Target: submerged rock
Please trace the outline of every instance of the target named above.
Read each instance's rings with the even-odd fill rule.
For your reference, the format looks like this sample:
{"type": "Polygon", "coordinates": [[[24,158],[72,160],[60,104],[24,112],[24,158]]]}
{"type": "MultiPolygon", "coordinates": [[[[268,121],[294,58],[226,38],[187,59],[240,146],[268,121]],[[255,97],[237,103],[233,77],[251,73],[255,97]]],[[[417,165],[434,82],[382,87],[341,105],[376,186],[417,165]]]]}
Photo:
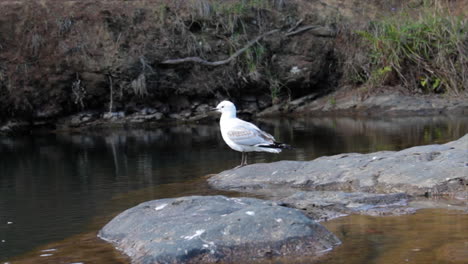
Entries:
{"type": "Polygon", "coordinates": [[[99,232],[99,237],[113,244],[131,258],[133,263],[205,263],[224,262],[247,263],[264,258],[278,256],[315,256],[328,251],[341,242],[324,227],[307,217],[297,210],[276,205],[270,201],[266,201],[250,198],[229,198],[222,196],[192,196],[172,199],[163,199],[146,202],[127,210],[116,217],[99,232]]]}
{"type": "Polygon", "coordinates": [[[4,124],[0,124],[0,135],[3,134],[11,134],[24,133],[28,131],[31,126],[28,122],[22,121],[9,121],[4,124]]]}
{"type": "Polygon", "coordinates": [[[329,191],[301,191],[280,200],[281,204],[303,210],[312,218],[319,221],[332,219],[354,213],[378,216],[385,215],[398,215],[412,213],[416,210],[412,208],[406,207],[408,203],[408,195],[403,193],[389,194],[378,194],[358,192],[352,193],[329,191]]]}

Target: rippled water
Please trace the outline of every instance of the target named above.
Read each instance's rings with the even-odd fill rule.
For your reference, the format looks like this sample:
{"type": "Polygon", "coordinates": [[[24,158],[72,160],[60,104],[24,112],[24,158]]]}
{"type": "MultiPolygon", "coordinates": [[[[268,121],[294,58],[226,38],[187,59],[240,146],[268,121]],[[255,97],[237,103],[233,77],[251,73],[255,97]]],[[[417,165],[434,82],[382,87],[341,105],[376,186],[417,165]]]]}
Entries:
{"type": "MultiPolygon", "coordinates": [[[[63,133],[10,138],[0,138],[0,262],[19,258],[23,263],[72,262],[82,262],[116,263],[125,260],[109,246],[95,238],[96,231],[117,213],[144,201],[159,198],[198,194],[215,194],[238,195],[234,193],[225,193],[210,189],[206,184],[204,176],[234,167],[240,163],[240,154],[230,150],[222,141],[217,124],[207,124],[163,128],[63,133]]],[[[286,151],[279,155],[259,153],[251,155],[250,162],[268,162],[286,159],[291,160],[308,160],[321,156],[349,152],[369,152],[383,150],[397,150],[417,145],[447,142],[468,133],[468,118],[428,117],[410,117],[406,118],[371,119],[333,118],[313,118],[290,120],[257,120],[260,127],[270,132],[278,139],[294,146],[294,150],[286,151]]],[[[370,235],[365,232],[340,231],[351,225],[345,221],[353,221],[361,216],[351,216],[326,223],[333,231],[337,231],[345,243],[349,238],[343,233],[350,233],[357,248],[376,248],[370,253],[376,261],[386,256],[383,251],[387,251],[395,242],[412,244],[403,239],[391,240],[400,231],[399,226],[412,226],[418,223],[399,219],[412,216],[401,217],[389,222],[381,239],[358,239],[370,235]]],[[[367,230],[383,219],[368,217],[357,224],[367,230]]],[[[358,252],[344,246],[329,256],[344,256],[358,252]]],[[[447,214],[432,211],[425,216],[428,220],[447,214]]],[[[353,262],[340,262],[335,259],[325,263],[363,263],[361,258],[353,262]]],[[[454,224],[467,218],[455,218],[454,224]]],[[[468,239],[465,234],[465,244],[468,239]]]]}

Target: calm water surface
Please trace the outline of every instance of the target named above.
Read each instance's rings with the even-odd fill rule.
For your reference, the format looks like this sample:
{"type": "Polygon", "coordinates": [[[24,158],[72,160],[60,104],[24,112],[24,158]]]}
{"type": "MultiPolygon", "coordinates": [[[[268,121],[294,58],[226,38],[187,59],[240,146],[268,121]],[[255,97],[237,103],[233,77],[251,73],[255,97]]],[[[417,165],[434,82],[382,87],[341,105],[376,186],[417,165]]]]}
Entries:
{"type": "MultiPolygon", "coordinates": [[[[234,167],[240,163],[240,154],[229,149],[222,140],[217,124],[207,125],[190,125],[167,128],[64,133],[11,138],[0,138],[0,262],[10,261],[14,263],[69,263],[73,262],[96,263],[125,263],[126,259],[114,252],[111,247],[95,238],[97,230],[119,212],[147,200],[188,195],[224,194],[234,196],[239,194],[212,190],[206,185],[205,176],[234,167]]],[[[313,118],[290,120],[257,120],[257,124],[275,136],[278,140],[289,143],[296,148],[278,155],[257,153],[250,156],[250,162],[270,162],[280,160],[310,160],[320,156],[349,152],[370,152],[382,150],[398,150],[417,145],[443,143],[459,138],[468,132],[468,118],[428,117],[409,117],[381,119],[326,118],[313,118]]],[[[342,239],[345,244],[326,258],[322,263],[362,263],[366,260],[370,263],[402,263],[408,259],[415,263],[427,263],[425,258],[412,258],[429,248],[440,251],[438,263],[451,263],[448,257],[452,251],[468,249],[467,215],[457,211],[425,210],[413,216],[380,218],[376,217],[352,216],[331,221],[325,224],[342,239]],[[401,235],[413,231],[433,233],[434,226],[442,226],[437,236],[444,238],[420,246],[411,239],[401,235]],[[401,254],[409,257],[392,261],[390,256],[401,254]],[[401,253],[396,245],[405,245],[410,251],[401,253]],[[450,224],[451,228],[439,223],[441,219],[450,224]],[[419,225],[422,216],[426,225],[419,225]],[[453,245],[447,245],[449,239],[453,245]]]]}

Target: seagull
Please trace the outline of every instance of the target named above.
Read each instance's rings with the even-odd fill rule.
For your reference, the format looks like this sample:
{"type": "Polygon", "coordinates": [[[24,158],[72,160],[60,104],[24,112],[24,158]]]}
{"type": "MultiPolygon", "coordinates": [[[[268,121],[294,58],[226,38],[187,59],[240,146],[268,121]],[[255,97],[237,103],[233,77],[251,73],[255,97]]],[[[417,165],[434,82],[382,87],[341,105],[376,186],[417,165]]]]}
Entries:
{"type": "Polygon", "coordinates": [[[255,151],[260,152],[280,153],[284,149],[292,148],[290,146],[276,141],[273,136],[261,130],[253,124],[240,119],[236,117],[236,107],[231,101],[221,101],[213,111],[221,112],[220,127],[222,137],[227,145],[232,149],[237,151],[242,152],[241,164],[235,168],[246,166],[247,164],[247,153],[255,151]]]}

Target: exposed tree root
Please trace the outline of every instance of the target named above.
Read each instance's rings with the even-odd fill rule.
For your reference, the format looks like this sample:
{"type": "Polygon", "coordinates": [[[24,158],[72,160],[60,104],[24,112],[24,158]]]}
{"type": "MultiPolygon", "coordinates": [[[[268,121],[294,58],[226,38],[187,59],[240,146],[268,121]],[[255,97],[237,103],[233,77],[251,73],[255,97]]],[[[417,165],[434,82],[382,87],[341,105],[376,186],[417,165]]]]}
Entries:
{"type": "Polygon", "coordinates": [[[203,65],[213,66],[217,66],[221,65],[226,64],[233,60],[244,52],[249,48],[266,36],[271,35],[277,32],[279,32],[279,29],[275,29],[270,31],[269,31],[257,37],[249,42],[241,49],[237,51],[227,59],[213,62],[207,61],[198,57],[189,57],[177,59],[172,59],[166,60],[161,62],[161,64],[178,64],[188,62],[192,62],[199,63],[203,65]]]}

